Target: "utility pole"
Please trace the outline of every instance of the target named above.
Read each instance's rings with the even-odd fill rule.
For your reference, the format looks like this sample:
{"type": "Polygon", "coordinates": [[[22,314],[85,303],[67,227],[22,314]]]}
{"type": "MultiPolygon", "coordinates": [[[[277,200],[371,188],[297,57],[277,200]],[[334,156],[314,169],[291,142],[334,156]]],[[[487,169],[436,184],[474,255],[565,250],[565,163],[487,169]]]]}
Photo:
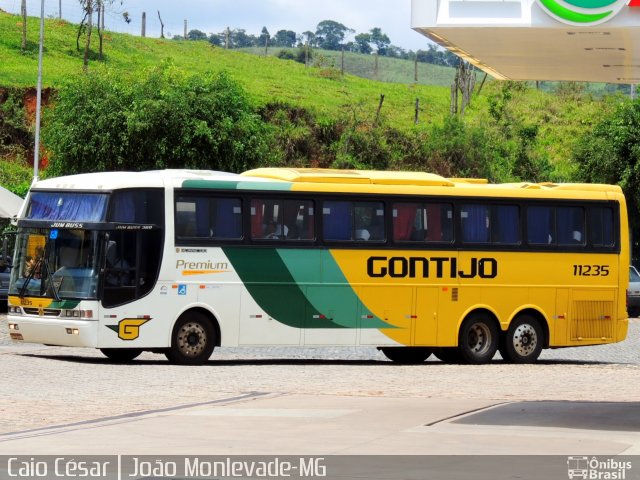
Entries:
{"type": "Polygon", "coordinates": [[[27,17],[26,0],[22,0],[21,3],[22,30],[22,39],[21,48],[23,52],[26,50],[27,42],[27,17]]]}
{"type": "Polygon", "coordinates": [[[187,19],[185,19],[184,22],[184,39],[187,40],[187,19]]]}
{"type": "Polygon", "coordinates": [[[38,67],[36,113],[36,124],[34,154],[34,175],[33,182],[38,182],[39,168],[40,131],[41,117],[42,80],[43,49],[44,37],[44,0],[41,0],[40,30],[39,45],[38,67]]]}
{"type": "Polygon", "coordinates": [[[141,37],[143,37],[143,39],[146,35],[146,12],[142,12],[142,18],[141,37]]]}

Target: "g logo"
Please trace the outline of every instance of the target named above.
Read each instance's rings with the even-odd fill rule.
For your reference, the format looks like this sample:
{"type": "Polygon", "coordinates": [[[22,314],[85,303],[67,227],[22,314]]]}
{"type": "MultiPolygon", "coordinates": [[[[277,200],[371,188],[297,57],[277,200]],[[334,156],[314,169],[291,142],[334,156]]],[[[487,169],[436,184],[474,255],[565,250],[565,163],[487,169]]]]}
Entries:
{"type": "Polygon", "coordinates": [[[127,318],[122,320],[116,325],[107,325],[107,327],[113,330],[118,333],[118,336],[121,340],[130,341],[137,339],[139,336],[141,326],[149,321],[151,319],[139,319],[127,318]]]}
{"type": "Polygon", "coordinates": [[[591,26],[600,24],[609,20],[619,13],[621,9],[629,3],[629,0],[536,0],[541,8],[553,17],[562,22],[570,25],[581,26],[591,26]]]}

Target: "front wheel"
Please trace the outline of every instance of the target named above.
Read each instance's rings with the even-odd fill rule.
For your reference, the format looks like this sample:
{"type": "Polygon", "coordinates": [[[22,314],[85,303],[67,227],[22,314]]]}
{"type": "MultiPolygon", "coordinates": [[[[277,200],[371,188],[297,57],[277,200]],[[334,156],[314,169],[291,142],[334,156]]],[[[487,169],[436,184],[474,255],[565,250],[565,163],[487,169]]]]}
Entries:
{"type": "Polygon", "coordinates": [[[505,361],[509,362],[522,364],[535,362],[541,353],[544,341],[542,329],[538,320],[530,315],[523,315],[512,322],[504,338],[500,348],[500,352],[505,361]]]}
{"type": "Polygon", "coordinates": [[[187,312],[179,318],[174,327],[171,339],[171,348],[166,352],[166,356],[172,363],[186,365],[197,365],[205,363],[209,358],[214,350],[215,342],[215,332],[210,320],[204,314],[197,312],[187,312]]]}
{"type": "Polygon", "coordinates": [[[390,360],[396,363],[403,364],[416,364],[423,363],[431,355],[432,351],[431,349],[424,347],[381,347],[380,349],[385,356],[390,360]]]}
{"type": "Polygon", "coordinates": [[[489,362],[493,357],[497,351],[499,340],[498,328],[493,318],[484,313],[478,313],[471,316],[464,321],[459,332],[459,342],[458,351],[462,360],[467,363],[477,364],[489,362]]]}
{"type": "Polygon", "coordinates": [[[101,351],[108,359],[116,363],[126,363],[130,362],[136,358],[142,353],[142,349],[122,348],[102,348],[101,351]]]}

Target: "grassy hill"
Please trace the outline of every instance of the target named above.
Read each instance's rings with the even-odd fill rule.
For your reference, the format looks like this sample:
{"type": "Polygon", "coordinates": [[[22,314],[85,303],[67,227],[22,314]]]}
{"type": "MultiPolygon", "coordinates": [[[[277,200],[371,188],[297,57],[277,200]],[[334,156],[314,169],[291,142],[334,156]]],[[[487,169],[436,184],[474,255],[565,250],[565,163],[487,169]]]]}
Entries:
{"type": "MultiPolygon", "coordinates": [[[[375,64],[376,60],[374,55],[367,55],[350,52],[344,52],[344,72],[350,74],[376,81],[409,84],[416,83],[420,85],[429,85],[449,87],[455,75],[455,68],[418,62],[418,81],[415,83],[415,66],[414,61],[387,57],[379,57],[377,72],[375,64]]],[[[323,64],[338,69],[342,69],[342,52],[336,51],[315,49],[311,52],[313,56],[311,64],[323,64]]],[[[269,47],[268,56],[276,56],[282,51],[297,53],[298,49],[275,47],[269,47]]],[[[259,56],[264,56],[264,48],[253,47],[240,50],[259,56]]]]}
{"type": "MultiPolygon", "coordinates": [[[[362,108],[372,114],[377,108],[380,94],[385,94],[384,113],[393,122],[406,127],[412,124],[415,99],[420,98],[425,118],[431,118],[447,110],[448,88],[373,82],[350,75],[340,76],[336,70],[328,67],[308,68],[295,62],[213,47],[208,42],[181,41],[147,38],[108,32],[105,36],[103,61],[96,59],[97,36],[93,37],[93,54],[89,69],[107,67],[125,74],[139,72],[169,59],[178,67],[194,74],[226,70],[242,83],[259,105],[274,102],[292,103],[323,116],[335,116],[347,108],[362,108]]],[[[34,86],[37,80],[38,46],[38,19],[30,17],[28,23],[29,46],[26,54],[20,51],[21,18],[0,11],[0,86],[34,86]]],[[[76,50],[77,26],[59,20],[47,19],[45,23],[45,51],[43,65],[43,84],[55,88],[68,78],[82,74],[82,53],[76,50]]]]}

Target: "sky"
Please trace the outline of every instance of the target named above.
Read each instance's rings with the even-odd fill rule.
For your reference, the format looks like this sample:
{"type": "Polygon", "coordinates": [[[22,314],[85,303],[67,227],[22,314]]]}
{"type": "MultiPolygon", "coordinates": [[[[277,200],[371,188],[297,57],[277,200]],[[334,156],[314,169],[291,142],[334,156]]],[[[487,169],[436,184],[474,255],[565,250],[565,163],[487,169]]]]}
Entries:
{"type": "MultiPolygon", "coordinates": [[[[187,20],[188,30],[196,29],[208,33],[221,33],[227,26],[233,29],[245,29],[248,34],[259,35],[265,25],[272,36],[281,29],[294,31],[299,34],[305,31],[315,31],[318,23],[323,20],[334,20],[359,33],[367,32],[375,27],[380,27],[389,37],[393,45],[409,50],[427,49],[428,43],[426,38],[410,29],[411,0],[186,0],[122,0],[115,0],[106,16],[106,29],[140,35],[142,11],[146,12],[147,22],[146,32],[148,37],[160,35],[159,10],[165,27],[165,35],[182,35],[184,30],[184,20],[187,20]],[[124,11],[128,12],[133,21],[127,25],[121,17],[124,11]]],[[[61,5],[62,17],[76,24],[81,20],[81,11],[78,0],[45,0],[45,17],[57,16],[61,5]]],[[[0,0],[0,9],[13,13],[20,13],[21,0],[0,0]]],[[[39,17],[41,9],[41,0],[27,0],[27,15],[39,17]]]]}

